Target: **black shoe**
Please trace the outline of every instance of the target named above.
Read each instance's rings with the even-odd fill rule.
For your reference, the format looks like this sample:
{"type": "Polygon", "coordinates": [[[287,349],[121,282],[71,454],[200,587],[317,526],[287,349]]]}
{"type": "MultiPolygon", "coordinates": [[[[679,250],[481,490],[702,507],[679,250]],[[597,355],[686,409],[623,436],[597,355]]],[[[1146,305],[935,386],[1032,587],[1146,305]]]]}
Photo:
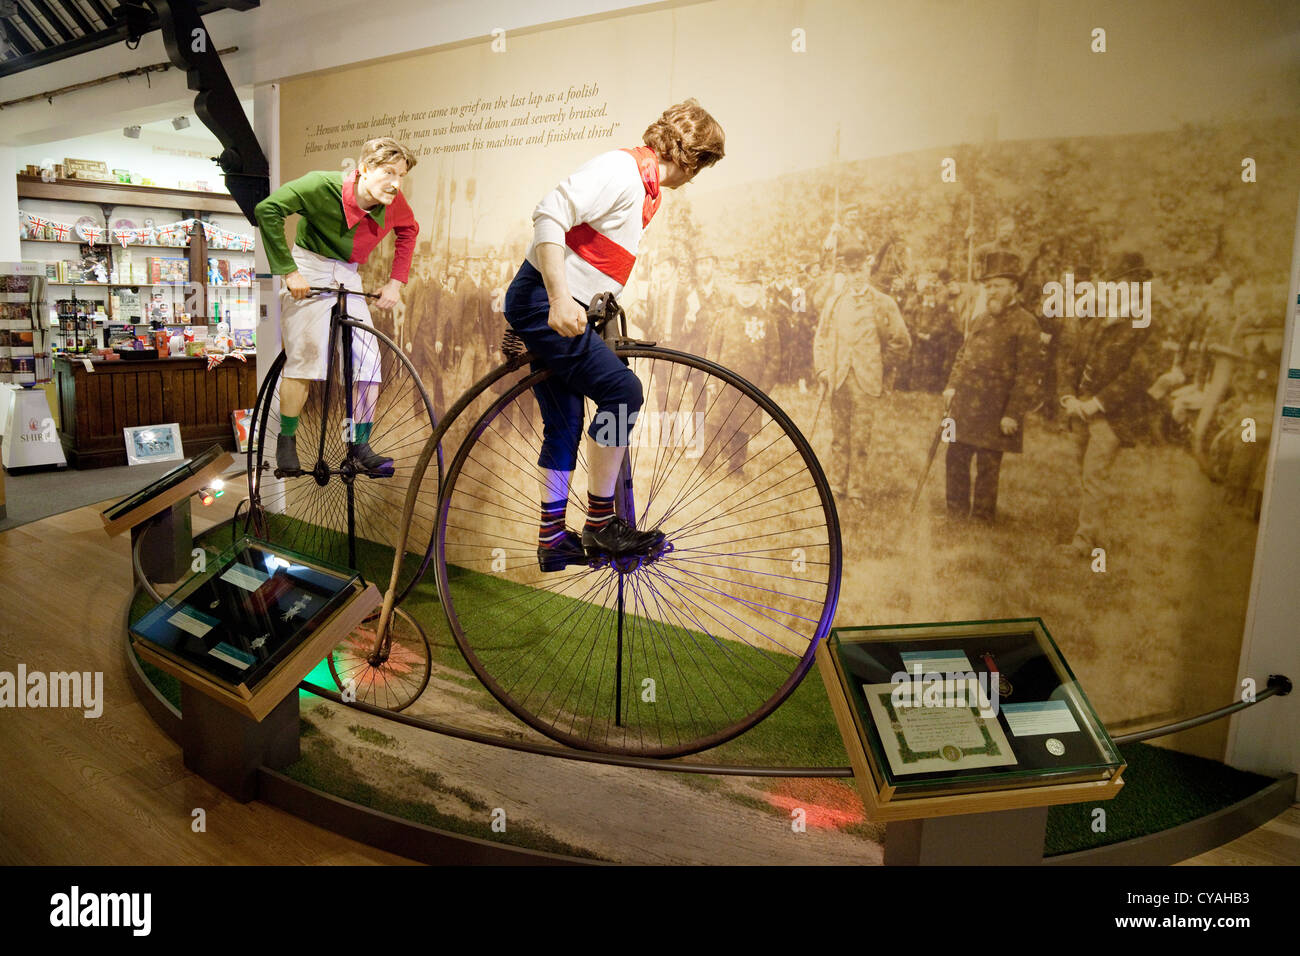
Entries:
{"type": "Polygon", "coordinates": [[[282,434],[277,437],[276,464],[276,471],[278,475],[289,476],[300,474],[301,470],[300,462],[296,450],[296,435],[287,436],[282,434]]]}
{"type": "Polygon", "coordinates": [[[539,545],[537,551],[540,570],[544,572],[559,571],[572,564],[586,564],[588,560],[580,537],[576,532],[566,529],[564,536],[551,546],[539,545]]]}
{"type": "Polygon", "coordinates": [[[631,556],[648,557],[662,545],[665,536],[660,530],[642,531],[631,528],[622,517],[615,516],[602,527],[594,531],[585,527],[581,539],[588,556],[626,557],[631,556]]]}
{"type": "Polygon", "coordinates": [[[368,442],[362,442],[353,444],[351,455],[352,459],[357,462],[364,471],[373,477],[391,477],[394,472],[392,459],[380,455],[372,450],[368,442]]]}

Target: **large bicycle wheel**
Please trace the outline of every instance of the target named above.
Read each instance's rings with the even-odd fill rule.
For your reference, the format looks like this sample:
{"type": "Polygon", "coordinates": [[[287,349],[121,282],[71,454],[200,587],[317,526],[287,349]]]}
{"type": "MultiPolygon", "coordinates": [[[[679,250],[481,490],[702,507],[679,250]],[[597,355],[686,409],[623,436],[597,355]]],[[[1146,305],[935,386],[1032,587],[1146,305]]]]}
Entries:
{"type": "MultiPolygon", "coordinates": [[[[353,338],[353,369],[361,369],[363,359],[377,349],[382,382],[373,398],[363,387],[343,388],[342,349],[337,349],[330,367],[331,382],[312,382],[296,431],[302,475],[289,478],[275,478],[276,440],[280,432],[280,392],[285,357],[283,351],[270,369],[260,391],[254,415],[255,431],[249,448],[249,533],[322,561],[357,570],[367,583],[375,583],[381,591],[388,587],[400,537],[403,508],[419,456],[435,426],[434,411],[425,389],[411,362],[386,335],[351,319],[340,322],[342,331],[360,330],[353,338]],[[349,419],[359,422],[371,418],[370,447],[394,462],[391,477],[371,477],[349,460],[349,419]]],[[[395,601],[399,603],[415,585],[429,564],[442,463],[439,449],[436,466],[431,463],[415,491],[416,500],[398,577],[395,601]]]]}
{"type": "MultiPolygon", "coordinates": [[[[534,728],[567,745],[603,752],[668,757],[696,752],[734,737],[770,714],[806,673],[833,617],[839,590],[841,553],[837,518],[827,481],[808,442],[776,403],[744,380],[707,360],[650,345],[618,349],[644,384],[645,403],[630,445],[631,507],[639,527],[664,530],[669,550],[641,561],[593,562],[542,574],[536,558],[542,424],[531,387],[549,377],[548,370],[528,375],[499,397],[476,421],[448,469],[435,537],[435,575],[450,629],[472,669],[501,704],[534,728]]],[[[586,457],[581,454],[570,492],[568,525],[578,531],[586,517],[586,457]]]]}

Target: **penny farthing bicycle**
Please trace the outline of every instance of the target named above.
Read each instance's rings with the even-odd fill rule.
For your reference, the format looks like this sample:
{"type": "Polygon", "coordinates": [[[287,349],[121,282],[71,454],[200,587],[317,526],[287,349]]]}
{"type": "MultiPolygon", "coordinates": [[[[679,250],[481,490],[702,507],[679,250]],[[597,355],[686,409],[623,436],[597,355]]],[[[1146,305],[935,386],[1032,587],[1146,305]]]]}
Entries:
{"type": "MultiPolygon", "coordinates": [[[[433,571],[450,630],[471,669],[503,706],[543,734],[570,746],[599,752],[667,757],[698,752],[734,737],[766,717],[790,694],[809,668],[834,615],[842,570],[840,532],[829,485],[808,441],[770,397],[714,361],[627,338],[626,317],[612,297],[598,296],[588,316],[642,381],[645,399],[616,490],[616,511],[636,527],[661,529],[666,539],[654,554],[595,559],[554,572],[542,573],[536,554],[542,426],[533,388],[548,381],[551,373],[519,354],[475,384],[448,412],[415,468],[427,467],[447,427],[476,403],[491,403],[472,420],[442,482],[434,538],[433,571]]],[[[569,495],[568,526],[581,529],[586,510],[586,460],[581,448],[569,495]]],[[[412,489],[407,509],[419,504],[412,489]]]]}
{"type": "Polygon", "coordinates": [[[432,471],[422,465],[418,478],[414,468],[435,428],[434,411],[423,384],[408,358],[386,334],[347,316],[347,295],[379,298],[374,294],[350,291],[341,286],[311,288],[313,295],[335,295],[329,331],[330,362],[326,380],[311,382],[296,432],[301,472],[287,476],[276,469],[276,441],[280,433],[280,394],[286,357],[283,351],[273,362],[259,391],[253,417],[254,431],[248,454],[249,508],[245,530],[266,541],[356,571],[366,583],[390,584],[389,601],[328,656],[330,671],[341,690],[354,692],[357,699],[392,710],[402,710],[418,697],[429,681],[432,653],[422,628],[398,606],[430,564],[441,456],[432,471]],[[392,460],[392,467],[371,473],[352,454],[359,424],[370,423],[369,442],[375,452],[392,460]],[[354,373],[366,367],[377,359],[379,383],[357,382],[354,373]],[[410,504],[406,520],[401,520],[404,504],[410,504]]]}

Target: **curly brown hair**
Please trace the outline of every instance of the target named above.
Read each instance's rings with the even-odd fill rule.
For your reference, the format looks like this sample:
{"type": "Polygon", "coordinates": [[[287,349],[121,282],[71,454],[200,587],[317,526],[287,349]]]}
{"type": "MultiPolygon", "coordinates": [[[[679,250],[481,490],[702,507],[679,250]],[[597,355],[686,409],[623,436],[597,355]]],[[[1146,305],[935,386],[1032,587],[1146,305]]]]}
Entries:
{"type": "Polygon", "coordinates": [[[717,163],[724,155],[724,132],[720,125],[693,97],[666,109],[659,118],[648,127],[643,135],[643,142],[652,149],[660,159],[674,162],[690,175],[717,163]]]}
{"type": "Polygon", "coordinates": [[[381,137],[368,140],[363,144],[358,164],[371,168],[395,163],[399,159],[405,162],[408,172],[416,165],[417,159],[411,150],[390,137],[381,137]]]}

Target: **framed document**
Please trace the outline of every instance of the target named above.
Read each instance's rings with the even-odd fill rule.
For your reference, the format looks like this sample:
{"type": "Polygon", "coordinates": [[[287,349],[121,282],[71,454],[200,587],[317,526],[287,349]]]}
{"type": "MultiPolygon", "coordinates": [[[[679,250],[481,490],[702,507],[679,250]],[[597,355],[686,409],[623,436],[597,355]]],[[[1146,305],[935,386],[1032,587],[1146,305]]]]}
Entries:
{"type": "Polygon", "coordinates": [[[1108,799],[1122,787],[1123,760],[1040,619],[1013,620],[834,629],[817,652],[817,661],[870,818],[883,821],[1108,799]]]}
{"type": "Polygon", "coordinates": [[[966,701],[970,706],[935,706],[913,705],[910,700],[899,700],[898,684],[863,685],[863,693],[875,725],[881,730],[882,749],[893,772],[899,776],[929,772],[942,772],[979,767],[1008,766],[1018,763],[996,718],[982,716],[979,702],[966,701]]]}
{"type": "Polygon", "coordinates": [[[123,428],[128,462],[129,465],[172,460],[181,460],[184,456],[178,422],[164,425],[139,426],[123,428]]]}

